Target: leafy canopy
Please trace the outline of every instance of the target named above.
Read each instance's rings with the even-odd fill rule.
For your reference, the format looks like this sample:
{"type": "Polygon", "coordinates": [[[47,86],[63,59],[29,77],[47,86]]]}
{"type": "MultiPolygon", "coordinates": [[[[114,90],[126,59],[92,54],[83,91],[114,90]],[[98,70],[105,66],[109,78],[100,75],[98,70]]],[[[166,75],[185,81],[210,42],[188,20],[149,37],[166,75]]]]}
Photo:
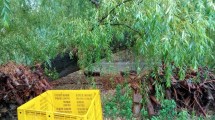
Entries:
{"type": "Polygon", "coordinates": [[[215,47],[214,43],[215,31],[215,4],[213,0],[129,0],[68,0],[52,0],[48,1],[44,0],[1,0],[2,17],[0,37],[0,56],[1,54],[0,63],[10,60],[14,60],[18,62],[31,64],[37,62],[47,61],[58,54],[66,51],[70,51],[74,48],[78,49],[79,64],[83,67],[90,65],[93,61],[98,61],[103,57],[109,57],[112,52],[114,44],[118,43],[122,43],[130,47],[135,52],[137,61],[140,61],[140,57],[143,58],[145,63],[152,68],[157,68],[163,62],[166,67],[166,75],[167,81],[171,76],[171,72],[173,65],[180,68],[180,75],[182,80],[186,69],[190,68],[195,70],[200,66],[204,66],[215,67],[214,54],[215,47]]]}

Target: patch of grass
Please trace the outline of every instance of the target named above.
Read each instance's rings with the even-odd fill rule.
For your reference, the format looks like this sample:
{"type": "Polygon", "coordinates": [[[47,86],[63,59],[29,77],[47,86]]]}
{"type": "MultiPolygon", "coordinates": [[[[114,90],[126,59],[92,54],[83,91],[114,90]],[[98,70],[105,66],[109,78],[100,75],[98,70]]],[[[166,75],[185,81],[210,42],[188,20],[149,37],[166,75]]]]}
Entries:
{"type": "Polygon", "coordinates": [[[187,110],[183,110],[179,111],[176,110],[176,104],[174,100],[167,100],[165,99],[162,104],[162,109],[160,111],[158,116],[154,116],[150,119],[153,120],[214,120],[210,118],[205,118],[202,116],[196,116],[194,112],[194,115],[193,113],[189,114],[187,110]]]}
{"type": "Polygon", "coordinates": [[[174,100],[164,100],[162,104],[162,108],[159,113],[159,116],[155,116],[157,117],[153,116],[152,119],[153,120],[162,120],[160,119],[165,120],[172,120],[177,114],[176,109],[175,111],[176,106],[176,102],[175,104],[174,100]]]}
{"type": "Polygon", "coordinates": [[[104,102],[104,114],[106,118],[114,119],[118,118],[122,118],[127,120],[128,119],[132,119],[132,99],[131,90],[127,84],[124,88],[122,85],[117,85],[116,90],[116,91],[113,96],[107,96],[110,98],[105,99],[104,102]]]}

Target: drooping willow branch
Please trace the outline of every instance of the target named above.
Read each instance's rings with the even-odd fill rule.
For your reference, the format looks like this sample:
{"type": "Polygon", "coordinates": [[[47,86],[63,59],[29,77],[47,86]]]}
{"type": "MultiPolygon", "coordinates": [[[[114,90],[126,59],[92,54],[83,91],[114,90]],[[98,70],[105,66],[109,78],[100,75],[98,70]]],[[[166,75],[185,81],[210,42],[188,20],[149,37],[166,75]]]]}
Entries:
{"type": "MultiPolygon", "coordinates": [[[[115,9],[128,2],[133,1],[131,0],[126,0],[118,4],[113,8],[105,15],[99,20],[98,19],[99,24],[97,26],[101,25],[102,22],[113,12],[114,12],[115,9]]],[[[90,30],[90,31],[94,30],[94,26],[95,27],[94,25],[90,30]]]]}
{"type": "Polygon", "coordinates": [[[1,13],[3,25],[5,27],[9,27],[9,15],[11,11],[10,10],[10,1],[8,0],[3,0],[2,10],[1,13]]]}
{"type": "Polygon", "coordinates": [[[126,0],[118,4],[113,8],[105,15],[99,20],[99,23],[101,23],[113,12],[114,12],[115,9],[128,2],[133,1],[131,0],[126,0]]]}
{"type": "Polygon", "coordinates": [[[143,34],[139,31],[126,24],[122,23],[112,23],[109,25],[116,26],[124,26],[139,34],[141,37],[142,35],[143,34]]]}

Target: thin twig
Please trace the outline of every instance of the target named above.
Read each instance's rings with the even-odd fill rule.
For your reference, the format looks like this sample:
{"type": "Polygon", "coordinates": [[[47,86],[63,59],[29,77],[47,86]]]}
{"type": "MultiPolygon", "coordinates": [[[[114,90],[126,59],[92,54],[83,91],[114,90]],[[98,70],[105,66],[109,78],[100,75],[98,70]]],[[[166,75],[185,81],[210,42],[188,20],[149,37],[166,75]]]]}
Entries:
{"type": "Polygon", "coordinates": [[[175,96],[176,101],[178,101],[178,96],[176,91],[175,88],[173,88],[175,96]]]}
{"type": "Polygon", "coordinates": [[[120,23],[112,23],[109,25],[116,26],[124,26],[132,30],[137,33],[141,36],[142,36],[142,33],[140,31],[136,30],[130,26],[126,24],[120,23]]]}
{"type": "Polygon", "coordinates": [[[203,82],[203,84],[211,82],[215,82],[215,80],[207,80],[203,82]]]}
{"type": "Polygon", "coordinates": [[[194,98],[196,102],[201,110],[204,116],[206,116],[206,114],[204,110],[198,101],[196,97],[196,92],[194,92],[194,98]]]}

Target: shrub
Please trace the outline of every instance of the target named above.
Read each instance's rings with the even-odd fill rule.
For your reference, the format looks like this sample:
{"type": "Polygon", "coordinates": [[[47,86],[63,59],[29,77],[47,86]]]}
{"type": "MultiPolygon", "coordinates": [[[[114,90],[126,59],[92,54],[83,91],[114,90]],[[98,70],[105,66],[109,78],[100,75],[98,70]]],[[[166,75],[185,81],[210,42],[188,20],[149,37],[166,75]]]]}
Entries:
{"type": "Polygon", "coordinates": [[[104,114],[107,118],[111,118],[115,119],[119,117],[119,118],[130,119],[132,118],[132,105],[131,88],[130,90],[129,86],[124,86],[126,87],[122,88],[122,85],[117,85],[115,94],[113,95],[115,96],[106,96],[108,97],[104,102],[104,114]]]}

